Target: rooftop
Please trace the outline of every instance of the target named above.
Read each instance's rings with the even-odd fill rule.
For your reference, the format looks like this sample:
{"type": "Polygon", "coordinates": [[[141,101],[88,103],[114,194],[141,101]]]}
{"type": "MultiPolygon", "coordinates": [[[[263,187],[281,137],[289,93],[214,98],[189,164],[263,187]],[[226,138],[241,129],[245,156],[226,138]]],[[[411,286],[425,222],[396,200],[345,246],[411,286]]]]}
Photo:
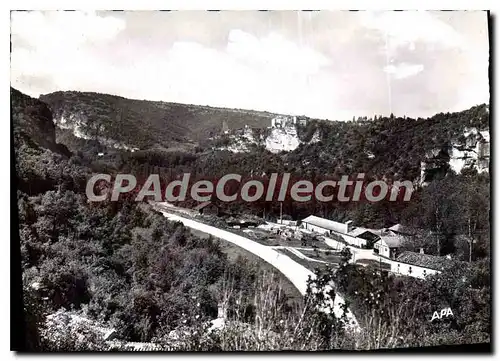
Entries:
{"type": "Polygon", "coordinates": [[[370,232],[371,231],[365,228],[359,227],[357,227],[355,228],[349,232],[349,235],[356,237],[366,232],[370,232]]]}
{"type": "Polygon", "coordinates": [[[395,248],[400,246],[402,241],[401,237],[397,236],[391,236],[381,235],[380,237],[382,242],[383,240],[387,246],[391,248],[395,248]]]}
{"type": "Polygon", "coordinates": [[[361,227],[355,227],[354,229],[347,233],[350,236],[354,237],[358,237],[366,239],[375,239],[379,237],[380,235],[380,231],[376,230],[369,229],[361,227]],[[360,236],[364,235],[364,237],[360,236]]]}
{"type": "Polygon", "coordinates": [[[393,225],[394,226],[388,228],[388,230],[399,231],[401,231],[399,230],[403,227],[402,226],[401,224],[397,224],[393,225]]]}
{"type": "Polygon", "coordinates": [[[306,223],[323,228],[329,230],[339,232],[344,234],[348,226],[344,223],[336,222],[334,221],[312,215],[311,215],[302,220],[302,222],[306,223]]]}
{"type": "Polygon", "coordinates": [[[352,237],[358,237],[366,233],[370,233],[370,236],[368,236],[368,239],[378,237],[381,232],[379,230],[375,230],[362,227],[353,227],[348,233],[348,223],[353,221],[349,221],[345,223],[338,222],[315,216],[311,215],[303,219],[302,222],[303,222],[316,226],[329,230],[340,233],[348,235],[352,237]]]}
{"type": "Polygon", "coordinates": [[[400,224],[396,224],[386,229],[388,231],[392,231],[393,233],[397,233],[410,235],[416,232],[408,227],[400,224]]]}
{"type": "Polygon", "coordinates": [[[402,253],[397,257],[396,261],[413,265],[427,268],[440,271],[452,265],[453,261],[445,257],[436,256],[432,255],[418,253],[406,251],[402,253]]]}

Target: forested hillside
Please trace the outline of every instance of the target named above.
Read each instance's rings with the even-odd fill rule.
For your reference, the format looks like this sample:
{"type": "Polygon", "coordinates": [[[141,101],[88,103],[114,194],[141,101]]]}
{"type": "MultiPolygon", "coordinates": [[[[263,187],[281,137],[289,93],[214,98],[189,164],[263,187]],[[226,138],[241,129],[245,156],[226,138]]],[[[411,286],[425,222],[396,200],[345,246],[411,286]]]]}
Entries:
{"type": "Polygon", "coordinates": [[[188,326],[191,321],[201,323],[217,317],[217,306],[226,283],[231,280],[233,291],[244,301],[239,307],[245,308],[253,296],[253,287],[260,272],[255,263],[240,257],[232,261],[221,251],[217,240],[196,238],[180,224],[167,221],[164,217],[135,202],[106,202],[94,205],[88,203],[84,193],[86,180],[92,171],[92,164],[68,151],[66,147],[56,143],[52,115],[45,104],[22,94],[13,89],[11,93],[13,129],[15,136],[16,163],[20,245],[13,243],[13,247],[21,247],[27,334],[27,347],[33,350],[64,349],[72,344],[55,344],[50,335],[43,337],[45,316],[62,308],[84,312],[85,316],[117,329],[120,339],[132,341],[150,341],[155,337],[162,337],[181,326],[188,326]]]}
{"type": "MultiPolygon", "coordinates": [[[[304,117],[308,122],[306,127],[299,126],[299,135],[306,140],[319,130],[320,142],[303,145],[291,152],[285,152],[275,158],[268,151],[256,149],[249,157],[256,156],[266,161],[256,163],[243,160],[243,164],[251,163],[256,166],[245,171],[265,172],[275,169],[284,169],[300,175],[313,175],[321,169],[320,174],[351,174],[363,172],[375,177],[386,177],[415,180],[420,176],[421,162],[427,160],[429,153],[442,150],[444,158],[449,157],[452,143],[460,142],[466,129],[489,130],[489,107],[483,104],[461,112],[453,113],[441,113],[427,119],[392,116],[386,117],[379,116],[369,120],[365,118],[347,122],[317,120],[304,117]]],[[[81,137],[97,141],[96,150],[98,150],[98,141],[113,140],[130,148],[136,147],[144,151],[155,149],[176,149],[175,144],[181,150],[188,148],[193,152],[211,148],[207,138],[221,134],[226,123],[229,131],[242,128],[246,125],[257,130],[270,126],[273,114],[253,111],[215,108],[169,103],[134,100],[104,94],[72,92],[57,92],[41,96],[53,112],[55,121],[60,128],[70,128],[81,137]]],[[[236,155],[235,163],[246,156],[236,155]]],[[[224,155],[215,155],[215,159],[228,158],[224,155]]],[[[225,172],[227,168],[221,167],[218,171],[225,172]]],[[[214,157],[210,152],[207,157],[214,157]]]]}
{"type": "MultiPolygon", "coordinates": [[[[86,125],[104,131],[107,137],[114,137],[133,144],[146,133],[155,143],[143,143],[143,148],[132,152],[108,147],[96,136],[85,139],[76,137],[71,130],[62,131],[58,122],[57,138],[91,164],[93,170],[113,174],[118,172],[129,173],[144,179],[150,174],[159,174],[165,180],[187,172],[200,179],[217,179],[228,173],[237,173],[247,178],[268,176],[272,173],[290,172],[295,179],[307,179],[317,184],[326,178],[365,173],[365,181],[377,179],[413,181],[416,190],[410,202],[368,202],[327,203],[315,202],[299,203],[288,200],[282,204],[283,212],[295,219],[301,219],[311,214],[315,214],[340,221],[351,219],[359,226],[379,228],[397,223],[409,224],[439,233],[439,246],[426,246],[431,253],[446,253],[460,246],[455,236],[465,233],[469,234],[469,221],[473,221],[470,234],[480,239],[476,251],[483,255],[489,241],[486,236],[489,232],[489,172],[480,173],[473,167],[464,167],[458,175],[450,167],[453,147],[461,149],[467,145],[464,135],[470,129],[489,132],[489,107],[483,104],[457,113],[441,113],[427,119],[391,116],[372,119],[361,118],[348,122],[308,119],[305,126],[296,126],[300,139],[310,139],[313,134],[319,133],[319,142],[301,145],[293,151],[274,154],[261,147],[254,147],[251,151],[236,153],[212,148],[225,137],[221,135],[223,122],[227,123],[230,131],[248,125],[258,134],[270,124],[271,114],[156,102],[140,101],[93,93],[58,92],[43,96],[58,119],[86,119],[86,125]],[[214,137],[211,141],[205,138],[212,128],[214,137]],[[424,180],[431,183],[432,187],[420,187],[424,180]],[[125,132],[129,138],[123,138],[120,132],[125,132]],[[203,132],[205,139],[197,137],[203,132]]],[[[279,202],[255,202],[249,205],[237,201],[224,206],[234,210],[275,217],[280,213],[279,202]]],[[[193,202],[181,205],[194,206],[193,202]]]]}
{"type": "Polygon", "coordinates": [[[171,142],[185,142],[189,140],[199,141],[220,132],[225,120],[230,129],[238,129],[247,124],[257,127],[264,127],[270,125],[272,114],[264,112],[218,108],[203,106],[129,99],[105,94],[77,92],[57,92],[43,95],[39,98],[50,106],[56,122],[66,121],[67,126],[78,126],[81,132],[89,137],[94,138],[100,137],[115,140],[130,146],[145,149],[158,146],[167,148],[171,142]]]}
{"type": "Polygon", "coordinates": [[[85,190],[86,178],[91,170],[82,166],[83,160],[77,157],[73,157],[65,145],[56,143],[55,136],[55,127],[51,113],[46,104],[38,100],[29,97],[11,88],[11,110],[13,119],[14,149],[16,156],[16,171],[19,190],[30,195],[34,195],[58,188],[76,191],[85,190]]]}
{"type": "MultiPolygon", "coordinates": [[[[474,168],[465,168],[457,175],[449,166],[451,144],[459,143],[466,129],[489,130],[489,110],[485,104],[459,113],[439,114],[428,119],[416,119],[393,117],[344,122],[310,120],[307,125],[298,129],[300,136],[306,138],[319,130],[321,135],[321,142],[301,146],[294,151],[275,154],[259,147],[247,152],[236,153],[199,146],[191,151],[164,151],[156,149],[146,149],[133,152],[109,152],[100,158],[88,150],[96,168],[106,173],[123,172],[144,179],[150,174],[159,174],[163,180],[172,179],[183,173],[189,173],[196,179],[217,179],[228,173],[239,173],[245,178],[269,176],[273,172],[279,173],[290,172],[295,179],[307,179],[316,184],[325,179],[360,173],[366,173],[365,180],[382,179],[412,180],[415,190],[410,202],[334,202],[328,203],[316,202],[298,203],[287,199],[284,203],[259,201],[250,204],[237,201],[220,205],[236,212],[250,212],[258,216],[277,217],[282,205],[283,213],[299,220],[313,214],[341,221],[353,220],[357,226],[379,228],[400,223],[420,228],[434,233],[424,241],[426,250],[432,254],[446,254],[465,247],[459,240],[458,235],[469,234],[479,239],[473,255],[481,258],[489,247],[489,226],[490,178],[488,172],[478,173],[474,168]],[[421,187],[421,165],[426,162],[432,165],[434,172],[426,180],[431,182],[429,186],[421,187]]],[[[195,205],[192,201],[180,205],[190,207],[195,205]]],[[[460,251],[463,258],[467,257],[464,251],[460,251]]]]}
{"type": "Polygon", "coordinates": [[[351,122],[312,122],[307,126],[320,129],[321,142],[304,146],[289,155],[287,161],[293,164],[301,161],[300,172],[314,172],[319,168],[338,175],[363,172],[378,177],[386,176],[390,178],[416,180],[420,175],[420,162],[425,161],[428,153],[435,149],[447,151],[450,147],[464,132],[466,128],[489,129],[489,112],[486,105],[481,105],[462,112],[445,114],[441,113],[427,119],[415,119],[404,117],[379,117],[373,120],[363,120],[351,122]]]}
{"type": "MultiPolygon", "coordinates": [[[[50,331],[43,327],[45,316],[63,307],[117,329],[120,339],[131,341],[165,341],[173,330],[202,335],[207,321],[216,317],[218,303],[229,301],[233,323],[219,336],[204,340],[197,336],[184,350],[321,350],[339,347],[363,349],[482,342],[488,342],[490,335],[490,175],[470,169],[456,174],[447,167],[446,157],[450,144],[458,140],[466,128],[489,129],[489,111],[485,105],[454,114],[439,114],[429,119],[414,119],[393,117],[347,122],[311,121],[298,131],[305,139],[319,129],[322,138],[318,143],[303,145],[293,151],[274,154],[260,148],[244,153],[214,150],[209,142],[200,141],[211,132],[220,132],[221,117],[238,128],[250,123],[259,129],[268,125],[272,114],[129,100],[112,96],[72,92],[56,93],[42,97],[49,105],[11,89],[18,199],[25,307],[28,331],[27,342],[31,350],[74,350],[75,340],[51,341],[50,331]],[[216,240],[200,240],[180,224],[170,222],[144,205],[129,201],[89,203],[84,195],[87,178],[94,172],[134,174],[141,178],[155,172],[167,179],[187,171],[200,178],[216,178],[228,173],[259,177],[274,172],[290,172],[296,177],[318,182],[326,177],[365,172],[369,179],[384,177],[415,180],[416,190],[410,202],[346,203],[283,203],[283,212],[296,220],[314,214],[341,221],[353,219],[356,225],[376,228],[399,223],[421,231],[403,247],[414,252],[423,248],[427,254],[449,255],[460,265],[426,282],[402,277],[382,276],[373,268],[347,267],[349,255],[343,253],[343,266],[334,274],[328,271],[318,273],[324,282],[333,278],[358,315],[364,331],[356,335],[346,334],[334,317],[316,311],[323,300],[309,293],[301,303],[292,303],[278,285],[282,280],[277,276],[261,275],[260,266],[243,258],[232,259],[224,253],[216,240]],[[444,152],[443,169],[424,187],[419,187],[420,166],[436,148],[444,152]],[[71,134],[58,138],[56,126],[61,117],[76,120],[85,118],[84,132],[92,139],[83,139],[71,134]],[[432,313],[444,307],[452,307],[456,311],[454,320],[429,322],[432,313]],[[113,138],[141,149],[133,152],[102,144],[102,138],[113,138]],[[475,239],[471,254],[468,239],[475,239]],[[186,142],[194,146],[183,148],[177,146],[186,142]]],[[[276,217],[281,210],[278,202],[256,202],[250,205],[236,202],[230,205],[233,211],[276,217]]],[[[87,349],[103,347],[89,343],[80,347],[87,349]]]]}

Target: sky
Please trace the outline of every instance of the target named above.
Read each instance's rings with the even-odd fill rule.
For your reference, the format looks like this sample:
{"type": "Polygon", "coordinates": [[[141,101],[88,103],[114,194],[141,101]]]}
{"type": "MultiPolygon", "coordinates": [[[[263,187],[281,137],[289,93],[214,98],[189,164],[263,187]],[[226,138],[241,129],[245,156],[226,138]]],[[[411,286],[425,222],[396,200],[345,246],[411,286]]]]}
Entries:
{"type": "Polygon", "coordinates": [[[339,11],[127,11],[90,12],[38,11],[29,12],[13,11],[11,15],[11,86],[33,97],[60,90],[88,91],[118,95],[129,98],[258,110],[336,120],[347,120],[353,117],[394,114],[398,116],[425,117],[441,112],[461,111],[475,105],[489,102],[488,62],[489,56],[487,13],[480,11],[451,11],[443,12],[405,11],[389,12],[339,11]]]}

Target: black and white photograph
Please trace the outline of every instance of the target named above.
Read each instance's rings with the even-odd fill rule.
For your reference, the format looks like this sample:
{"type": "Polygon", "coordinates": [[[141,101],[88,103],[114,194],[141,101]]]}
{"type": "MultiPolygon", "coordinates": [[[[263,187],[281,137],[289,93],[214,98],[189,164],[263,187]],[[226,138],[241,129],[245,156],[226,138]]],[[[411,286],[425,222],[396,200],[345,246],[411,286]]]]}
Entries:
{"type": "Polygon", "coordinates": [[[10,54],[11,350],[35,353],[86,351],[201,352],[254,351],[430,351],[491,352],[492,322],[491,172],[490,101],[493,14],[486,10],[358,10],[11,10],[10,15],[10,54]]]}

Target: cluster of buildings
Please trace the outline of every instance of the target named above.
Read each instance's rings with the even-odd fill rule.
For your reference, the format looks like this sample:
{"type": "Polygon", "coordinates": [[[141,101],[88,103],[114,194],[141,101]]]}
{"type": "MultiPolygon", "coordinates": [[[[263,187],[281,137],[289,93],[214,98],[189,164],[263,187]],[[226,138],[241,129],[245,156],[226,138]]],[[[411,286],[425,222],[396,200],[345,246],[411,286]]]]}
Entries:
{"type": "Polygon", "coordinates": [[[356,247],[362,248],[366,248],[368,244],[380,236],[368,229],[360,227],[354,227],[352,221],[349,221],[342,223],[311,215],[301,221],[301,227],[307,230],[318,233],[338,239],[341,238],[343,242],[356,247]]]}
{"type": "Polygon", "coordinates": [[[293,116],[279,115],[281,116],[277,116],[271,120],[271,127],[274,128],[283,128],[298,125],[296,124],[303,126],[307,125],[307,119],[296,117],[298,116],[293,116]]]}
{"type": "Polygon", "coordinates": [[[391,265],[391,272],[395,274],[409,276],[424,279],[429,275],[435,274],[440,272],[451,265],[451,260],[447,257],[442,257],[425,254],[422,248],[419,252],[401,252],[401,248],[404,238],[412,235],[406,228],[399,224],[395,225],[391,227],[377,230],[353,226],[353,222],[349,221],[342,223],[315,216],[309,216],[302,220],[300,227],[307,230],[321,234],[354,247],[365,249],[373,249],[373,253],[379,257],[381,262],[391,265]]]}
{"type": "MultiPolygon", "coordinates": [[[[413,232],[400,224],[388,228],[378,229],[372,229],[354,226],[353,221],[339,222],[324,218],[311,215],[298,222],[289,220],[278,220],[278,223],[291,227],[295,227],[319,234],[352,247],[356,247],[373,256],[381,262],[390,265],[390,272],[395,274],[408,276],[423,279],[430,275],[438,273],[453,263],[449,258],[425,254],[423,249],[417,252],[402,251],[402,245],[405,238],[413,236],[413,232]]],[[[256,228],[261,222],[251,217],[239,217],[227,215],[229,217],[224,217],[226,226],[233,228],[256,228]]],[[[219,216],[226,214],[217,205],[209,201],[200,204],[193,209],[199,214],[219,216]]]]}

